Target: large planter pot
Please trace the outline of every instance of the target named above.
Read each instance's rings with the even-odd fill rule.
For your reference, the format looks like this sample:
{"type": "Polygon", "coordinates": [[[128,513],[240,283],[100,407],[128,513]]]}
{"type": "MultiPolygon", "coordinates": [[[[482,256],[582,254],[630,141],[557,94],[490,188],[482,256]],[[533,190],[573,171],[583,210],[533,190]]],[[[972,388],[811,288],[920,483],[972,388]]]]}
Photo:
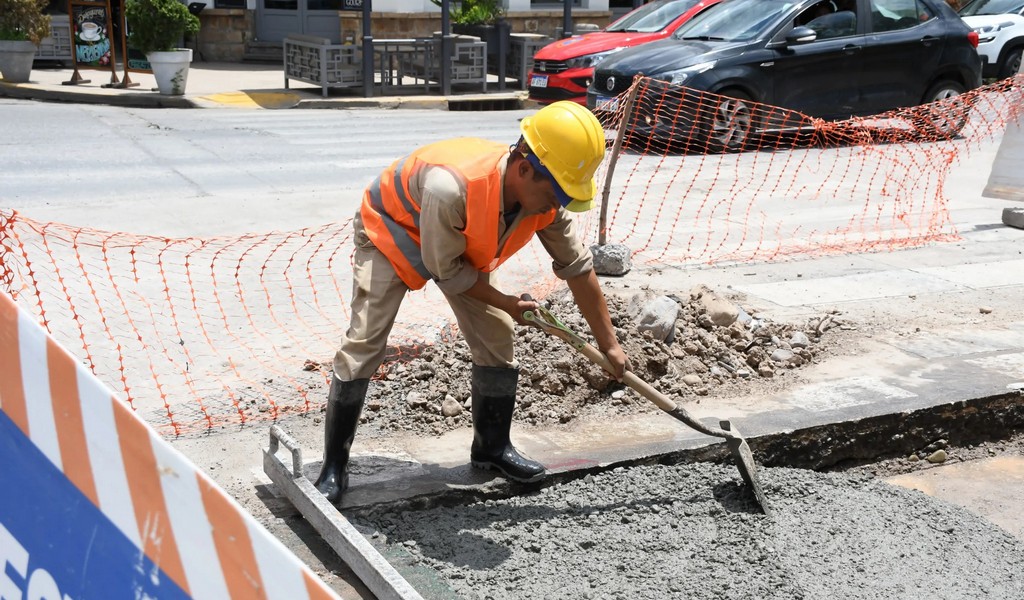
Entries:
{"type": "Polygon", "coordinates": [[[29,41],[18,41],[0,40],[0,71],[3,81],[14,83],[23,83],[28,82],[37,46],[29,41]]]}
{"type": "Polygon", "coordinates": [[[506,20],[500,20],[495,25],[467,24],[453,24],[452,31],[457,34],[468,35],[479,38],[487,44],[487,52],[489,56],[494,57],[500,54],[507,56],[510,46],[511,25],[506,20]]]}
{"type": "Polygon", "coordinates": [[[183,95],[186,87],[189,66],[192,59],[192,49],[180,48],[171,51],[149,52],[146,56],[157,82],[157,86],[160,93],[166,95],[183,95]]]}

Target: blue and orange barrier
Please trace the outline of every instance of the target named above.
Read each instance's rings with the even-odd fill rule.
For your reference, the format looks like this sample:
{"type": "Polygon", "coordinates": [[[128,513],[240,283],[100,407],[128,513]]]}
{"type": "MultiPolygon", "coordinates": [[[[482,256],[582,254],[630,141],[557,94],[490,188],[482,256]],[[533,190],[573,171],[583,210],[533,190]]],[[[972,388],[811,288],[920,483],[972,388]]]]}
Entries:
{"type": "Polygon", "coordinates": [[[49,336],[7,293],[0,292],[0,595],[15,597],[82,599],[211,598],[314,600],[338,598],[331,589],[208,477],[158,435],[77,360],[49,336]]]}

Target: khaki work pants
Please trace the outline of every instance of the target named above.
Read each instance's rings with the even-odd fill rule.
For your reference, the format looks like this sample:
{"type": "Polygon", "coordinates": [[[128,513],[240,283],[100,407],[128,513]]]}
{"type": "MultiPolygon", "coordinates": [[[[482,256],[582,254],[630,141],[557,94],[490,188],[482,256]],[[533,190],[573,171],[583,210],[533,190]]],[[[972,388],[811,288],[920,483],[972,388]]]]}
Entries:
{"type": "MultiPolygon", "coordinates": [[[[409,289],[400,278],[389,261],[372,243],[366,234],[361,218],[358,213],[353,223],[356,248],[354,257],[351,320],[333,362],[335,376],[343,381],[371,378],[384,360],[389,335],[402,302],[409,289]]],[[[514,320],[504,311],[466,296],[444,294],[454,313],[459,327],[469,346],[474,364],[482,366],[514,368],[518,366],[514,356],[514,320]]],[[[497,279],[493,272],[488,275],[490,284],[498,288],[497,279]]]]}

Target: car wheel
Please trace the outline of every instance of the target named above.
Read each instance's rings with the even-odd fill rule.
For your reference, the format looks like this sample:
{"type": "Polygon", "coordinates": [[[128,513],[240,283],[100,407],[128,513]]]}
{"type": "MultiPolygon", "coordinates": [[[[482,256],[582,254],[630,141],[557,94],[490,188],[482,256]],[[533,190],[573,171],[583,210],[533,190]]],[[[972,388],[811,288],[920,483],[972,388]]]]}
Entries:
{"type": "Polygon", "coordinates": [[[1000,65],[997,76],[1001,79],[1013,76],[1020,72],[1022,57],[1022,52],[1024,52],[1024,47],[1017,47],[1009,51],[1000,65]]]}
{"type": "Polygon", "coordinates": [[[704,151],[702,126],[694,107],[700,106],[700,93],[691,91],[679,86],[672,86],[646,90],[636,98],[630,123],[626,128],[623,146],[630,150],[646,154],[662,155],[704,151]]]}
{"type": "Polygon", "coordinates": [[[941,139],[948,139],[957,135],[965,126],[969,117],[970,105],[962,97],[965,91],[962,85],[954,81],[947,80],[938,82],[931,87],[923,98],[921,110],[916,111],[915,123],[923,133],[930,137],[941,139]]]}
{"type": "Polygon", "coordinates": [[[755,118],[751,99],[745,94],[736,90],[730,90],[722,93],[722,97],[714,108],[704,118],[703,134],[708,152],[733,152],[743,150],[754,128],[755,118]]]}

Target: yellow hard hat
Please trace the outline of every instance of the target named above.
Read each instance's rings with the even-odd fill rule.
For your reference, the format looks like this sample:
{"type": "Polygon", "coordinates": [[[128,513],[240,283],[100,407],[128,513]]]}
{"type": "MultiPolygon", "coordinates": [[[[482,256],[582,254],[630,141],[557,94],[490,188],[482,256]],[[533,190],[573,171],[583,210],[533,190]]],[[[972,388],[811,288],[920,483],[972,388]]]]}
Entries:
{"type": "Polygon", "coordinates": [[[565,193],[574,200],[565,207],[569,211],[580,212],[591,209],[596,192],[594,176],[603,158],[605,150],[605,138],[602,126],[589,110],[575,102],[559,101],[544,107],[531,117],[524,118],[521,122],[521,132],[531,150],[565,193]]]}

